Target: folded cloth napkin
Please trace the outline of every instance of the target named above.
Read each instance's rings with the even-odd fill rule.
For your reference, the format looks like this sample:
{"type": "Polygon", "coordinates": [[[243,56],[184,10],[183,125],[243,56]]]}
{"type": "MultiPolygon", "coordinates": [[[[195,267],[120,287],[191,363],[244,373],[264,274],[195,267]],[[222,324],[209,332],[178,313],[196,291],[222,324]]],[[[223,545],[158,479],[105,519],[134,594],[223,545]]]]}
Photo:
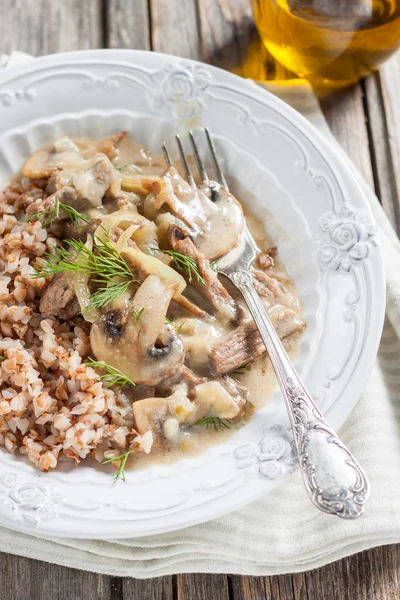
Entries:
{"type": "MultiPolygon", "coordinates": [[[[297,472],[274,492],[236,512],[214,521],[176,532],[144,538],[109,541],[66,539],[36,537],[0,527],[0,551],[48,561],[63,565],[107,574],[143,578],[185,572],[198,572],[267,575],[301,571],[317,567],[371,547],[400,541],[400,274],[400,244],[376,197],[359,176],[379,228],[387,275],[387,316],[378,357],[364,392],[341,432],[343,439],[365,468],[371,481],[372,493],[363,518],[353,521],[344,521],[318,512],[309,502],[297,472]]],[[[317,101],[307,84],[289,86],[272,83],[264,86],[301,112],[337,146],[322,115],[317,101]]],[[[346,162],[351,162],[339,148],[346,162]]],[[[12,66],[13,56],[8,61],[8,67],[12,66]]],[[[22,56],[18,53],[19,65],[22,56]]]]}

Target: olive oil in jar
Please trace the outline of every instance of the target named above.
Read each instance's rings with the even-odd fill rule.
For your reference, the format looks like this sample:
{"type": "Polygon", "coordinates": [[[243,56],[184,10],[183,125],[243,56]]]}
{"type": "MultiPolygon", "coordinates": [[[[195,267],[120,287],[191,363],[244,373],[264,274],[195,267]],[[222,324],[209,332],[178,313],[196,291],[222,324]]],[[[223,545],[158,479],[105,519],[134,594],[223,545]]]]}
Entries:
{"type": "Polygon", "coordinates": [[[253,0],[254,15],[257,28],[265,45],[274,58],[291,71],[307,79],[317,87],[342,87],[357,81],[374,70],[400,46],[400,0],[253,0]]]}

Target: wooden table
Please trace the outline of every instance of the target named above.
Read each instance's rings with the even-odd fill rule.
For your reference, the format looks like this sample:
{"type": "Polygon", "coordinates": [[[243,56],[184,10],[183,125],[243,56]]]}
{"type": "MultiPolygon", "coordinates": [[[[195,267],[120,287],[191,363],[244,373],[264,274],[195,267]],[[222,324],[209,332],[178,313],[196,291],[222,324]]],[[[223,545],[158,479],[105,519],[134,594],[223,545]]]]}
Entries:
{"type": "MultiPolygon", "coordinates": [[[[248,48],[255,38],[249,0],[0,0],[0,54],[18,49],[37,55],[70,50],[107,47],[118,47],[154,50],[205,61],[227,68],[236,68],[241,75],[259,77],[260,68],[248,61],[248,48]]],[[[316,570],[300,574],[269,577],[246,577],[222,575],[179,575],[142,581],[97,575],[0,553],[0,600],[264,600],[398,600],[400,596],[400,545],[374,549],[316,570]]],[[[367,181],[375,190],[396,230],[400,232],[400,54],[382,68],[380,72],[357,86],[321,103],[333,132],[367,181]]],[[[282,69],[266,56],[263,70],[268,77],[279,76],[282,69]]]]}

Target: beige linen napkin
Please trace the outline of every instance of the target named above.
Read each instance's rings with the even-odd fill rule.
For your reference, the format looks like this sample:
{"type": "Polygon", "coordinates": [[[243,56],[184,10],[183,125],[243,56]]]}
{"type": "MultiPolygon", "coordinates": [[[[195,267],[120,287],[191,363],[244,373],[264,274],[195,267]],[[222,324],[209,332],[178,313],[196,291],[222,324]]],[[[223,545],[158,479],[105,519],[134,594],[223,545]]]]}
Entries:
{"type": "MultiPolygon", "coordinates": [[[[372,492],[364,517],[355,521],[343,521],[318,512],[308,500],[297,472],[284,484],[272,493],[240,510],[217,520],[176,532],[144,538],[113,541],[82,540],[36,537],[0,527],[0,551],[48,561],[67,566],[108,574],[143,578],[183,572],[198,572],[267,575],[301,571],[317,567],[374,546],[400,542],[400,244],[375,196],[359,176],[380,230],[380,240],[384,254],[387,280],[387,316],[378,357],[364,392],[341,432],[342,437],[367,471],[371,482],[372,492]]],[[[308,85],[281,86],[274,83],[265,86],[305,115],[337,147],[316,101],[308,85]]],[[[345,161],[350,161],[339,148],[345,161]]]]}

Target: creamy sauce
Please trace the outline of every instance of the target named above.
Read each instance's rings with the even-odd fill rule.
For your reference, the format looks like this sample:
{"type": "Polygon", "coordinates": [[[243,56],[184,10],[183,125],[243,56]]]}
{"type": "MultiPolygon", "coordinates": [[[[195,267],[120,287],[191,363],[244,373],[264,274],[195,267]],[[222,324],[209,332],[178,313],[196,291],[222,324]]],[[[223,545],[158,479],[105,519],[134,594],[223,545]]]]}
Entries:
{"type": "MultiPolygon", "coordinates": [[[[145,396],[137,398],[138,388],[132,392],[136,422],[151,423],[146,404],[147,399],[157,399],[157,413],[153,424],[156,442],[150,455],[134,455],[129,465],[135,468],[143,468],[152,462],[167,463],[183,456],[200,454],[207,446],[222,442],[250,419],[254,411],[265,405],[276,386],[276,380],[268,357],[260,358],[241,371],[228,374],[249,390],[249,399],[233,418],[220,417],[227,425],[195,425],[206,413],[199,403],[193,415],[181,419],[174,396],[177,386],[186,384],[184,380],[161,387],[180,371],[183,361],[192,371],[195,378],[207,377],[209,382],[217,382],[216,399],[210,410],[222,405],[221,414],[229,414],[229,401],[237,396],[210,374],[210,357],[214,346],[252,323],[242,297],[232,284],[220,278],[232,298],[225,300],[215,273],[208,268],[209,288],[217,287],[214,296],[188,283],[183,293],[186,300],[195,302],[198,309],[208,311],[203,317],[195,316],[177,301],[186,283],[167,263],[172,260],[165,254],[159,261],[158,242],[163,249],[168,226],[175,223],[187,229],[198,251],[211,260],[228,252],[236,243],[245,219],[260,249],[267,250],[272,245],[265,232],[265,225],[231,195],[221,188],[216,188],[214,197],[201,190],[194,190],[180,177],[182,170],[179,164],[165,174],[165,160],[125,137],[118,144],[118,150],[111,160],[94,150],[97,140],[89,139],[59,140],[50,156],[38,153],[31,163],[32,170],[58,167],[57,186],[70,185],[89,202],[85,213],[103,218],[111,233],[117,228],[122,239],[127,236],[134,248],[121,251],[126,261],[144,274],[140,287],[133,285],[92,324],[91,341],[96,358],[118,368],[147,391],[145,396]],[[160,374],[160,361],[154,359],[167,346],[171,348],[169,355],[163,359],[164,371],[160,374]],[[108,164],[109,176],[106,180],[97,173],[100,161],[108,164]],[[124,318],[124,335],[115,341],[109,331],[118,330],[124,318]],[[103,194],[108,194],[107,201],[113,208],[108,216],[103,194]],[[110,323],[110,309],[118,315],[119,321],[110,323]],[[240,321],[233,315],[239,305],[240,321]],[[121,201],[129,207],[119,210],[121,201]],[[132,316],[144,313],[140,320],[132,316]]],[[[254,282],[259,288],[264,305],[292,358],[296,352],[299,334],[293,333],[302,329],[301,308],[294,285],[282,264],[275,257],[273,267],[265,271],[255,268],[254,282]]],[[[193,391],[182,392],[189,405],[195,405],[200,383],[195,383],[193,391]],[[192,394],[190,402],[184,393],[192,394]]],[[[195,173],[194,161],[189,160],[195,173]]]]}

